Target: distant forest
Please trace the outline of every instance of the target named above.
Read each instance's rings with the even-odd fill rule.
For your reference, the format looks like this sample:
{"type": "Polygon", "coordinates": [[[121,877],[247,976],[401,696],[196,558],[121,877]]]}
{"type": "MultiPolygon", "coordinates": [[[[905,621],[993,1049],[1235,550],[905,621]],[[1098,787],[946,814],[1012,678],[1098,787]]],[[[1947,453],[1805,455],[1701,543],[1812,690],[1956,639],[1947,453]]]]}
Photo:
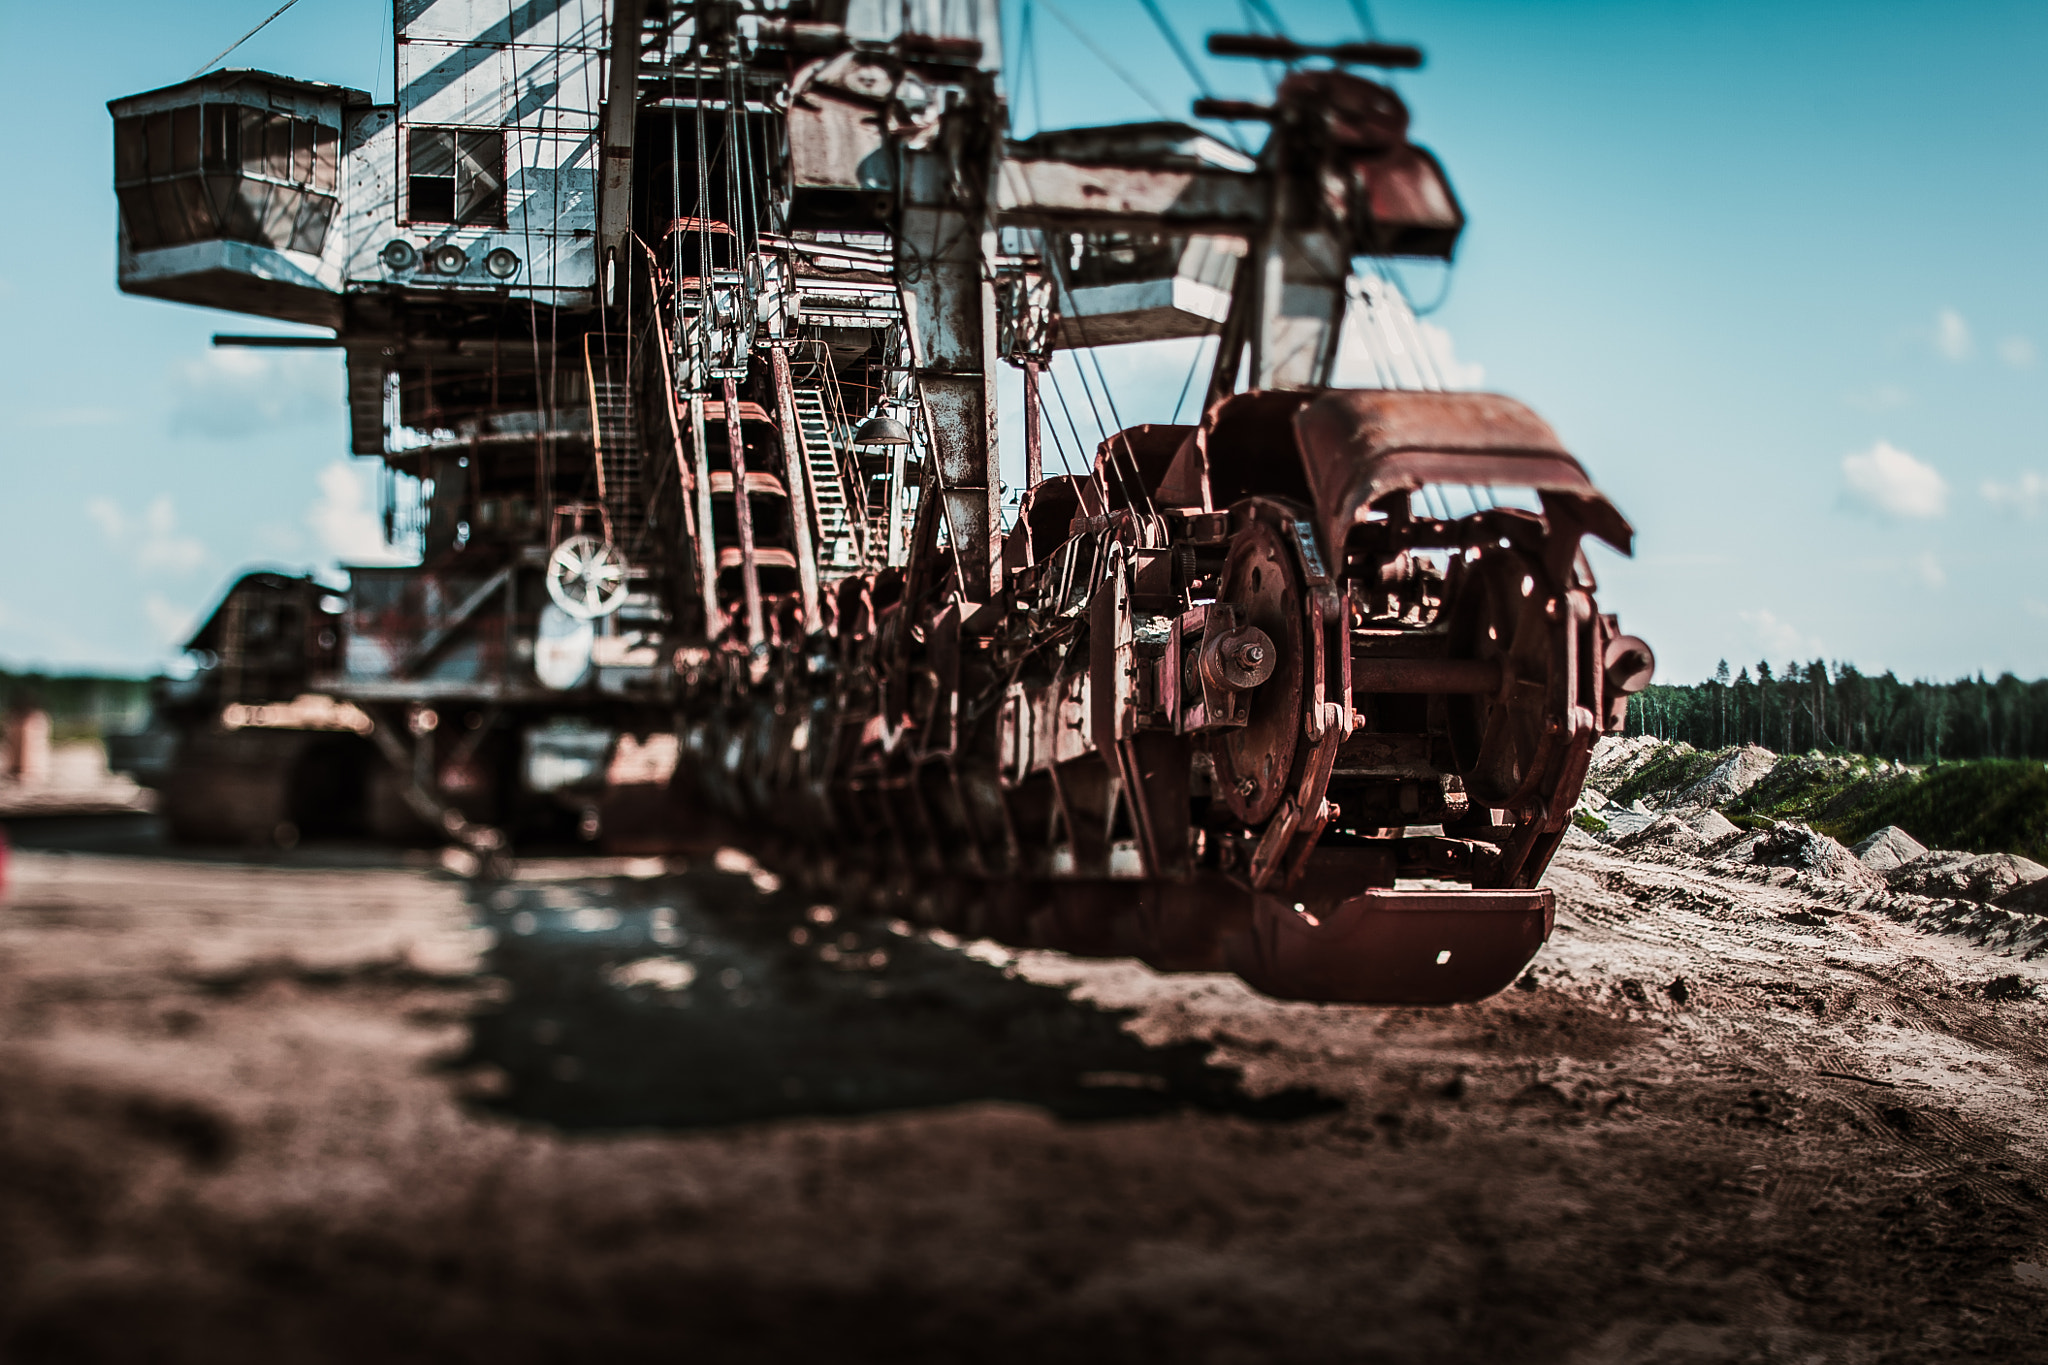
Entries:
{"type": "Polygon", "coordinates": [[[2048,758],[2048,680],[2024,682],[2008,673],[1991,682],[1981,676],[1947,683],[1903,682],[1890,673],[1868,677],[1849,664],[1788,664],[1776,672],[1765,662],[1731,676],[1724,660],[1712,680],[1694,685],[1653,685],[1630,701],[1626,733],[1684,741],[1704,750],[1751,742],[1781,753],[1844,751],[1914,763],[1983,758],[2048,758]]]}
{"type": "Polygon", "coordinates": [[[48,711],[59,739],[87,737],[138,730],[148,721],[150,684],[146,679],[91,675],[48,674],[37,672],[15,673],[0,669],[0,713],[20,703],[48,711]]]}

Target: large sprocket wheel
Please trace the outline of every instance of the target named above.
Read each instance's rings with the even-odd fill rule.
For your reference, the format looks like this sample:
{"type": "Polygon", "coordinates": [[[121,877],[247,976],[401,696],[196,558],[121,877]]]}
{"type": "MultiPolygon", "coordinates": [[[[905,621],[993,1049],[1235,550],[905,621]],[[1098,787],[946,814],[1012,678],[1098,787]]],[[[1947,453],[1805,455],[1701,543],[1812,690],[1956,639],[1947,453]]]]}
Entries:
{"type": "Polygon", "coordinates": [[[548,560],[546,584],[550,597],[566,612],[580,620],[593,620],[609,615],[623,603],[629,589],[626,560],[612,545],[586,533],[569,537],[555,547],[548,560]]]}
{"type": "Polygon", "coordinates": [[[1297,551],[1280,528],[1261,518],[1249,521],[1232,539],[1216,602],[1238,607],[1241,624],[1262,631],[1272,641],[1276,657],[1269,677],[1249,692],[1249,724],[1217,732],[1211,742],[1218,792],[1234,815],[1248,825],[1258,825],[1271,818],[1295,780],[1296,757],[1303,731],[1306,701],[1306,639],[1309,599],[1297,551]]]}
{"type": "Polygon", "coordinates": [[[1448,617],[1451,657],[1496,662],[1506,685],[1490,694],[1453,694],[1446,699],[1453,762],[1471,799],[1482,804],[1503,808],[1521,798],[1541,755],[1545,736],[1554,633],[1545,611],[1550,597],[1539,566],[1515,550],[1489,547],[1458,576],[1448,617]]]}

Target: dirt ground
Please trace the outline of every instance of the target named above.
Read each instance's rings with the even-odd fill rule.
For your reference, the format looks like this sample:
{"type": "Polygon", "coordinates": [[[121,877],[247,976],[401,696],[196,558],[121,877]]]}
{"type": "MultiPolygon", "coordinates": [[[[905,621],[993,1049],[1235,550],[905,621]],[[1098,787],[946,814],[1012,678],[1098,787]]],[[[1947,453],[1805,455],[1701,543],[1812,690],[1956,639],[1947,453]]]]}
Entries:
{"type": "Polygon", "coordinates": [[[0,921],[0,1361],[773,1361],[1844,1362],[2048,1359],[2048,1062],[2048,965],[1900,919],[1896,905],[1786,873],[1570,848],[1554,868],[1560,928],[1521,986],[1483,1004],[1436,1010],[1301,1006],[1263,1000],[1232,980],[966,944],[847,918],[729,857],[666,873],[655,863],[536,862],[494,889],[380,855],[308,848],[257,863],[173,857],[127,826],[21,825],[0,921]]]}

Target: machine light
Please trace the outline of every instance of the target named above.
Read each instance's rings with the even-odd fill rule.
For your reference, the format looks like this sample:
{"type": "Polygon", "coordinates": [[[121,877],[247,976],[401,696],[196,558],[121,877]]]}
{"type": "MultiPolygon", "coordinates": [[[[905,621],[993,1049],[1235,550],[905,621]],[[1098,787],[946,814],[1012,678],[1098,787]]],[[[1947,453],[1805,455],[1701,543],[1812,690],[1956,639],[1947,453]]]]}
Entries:
{"type": "Polygon", "coordinates": [[[380,259],[385,267],[392,272],[410,271],[417,264],[418,254],[415,248],[408,242],[401,239],[395,239],[387,244],[380,253],[380,259]]]}

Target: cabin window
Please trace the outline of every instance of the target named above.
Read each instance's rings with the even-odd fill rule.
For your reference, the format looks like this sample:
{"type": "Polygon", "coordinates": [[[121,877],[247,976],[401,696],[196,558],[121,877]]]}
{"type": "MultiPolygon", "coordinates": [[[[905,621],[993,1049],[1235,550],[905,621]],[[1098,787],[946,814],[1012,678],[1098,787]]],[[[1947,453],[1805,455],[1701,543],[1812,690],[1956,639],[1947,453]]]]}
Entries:
{"type": "Polygon", "coordinates": [[[411,126],[407,131],[407,220],[416,223],[503,226],[505,163],[503,131],[411,126]]]}
{"type": "Polygon", "coordinates": [[[115,120],[116,192],[132,249],[142,251],[222,238],[319,255],[338,204],[338,128],[265,108],[208,102],[115,120]]]}

